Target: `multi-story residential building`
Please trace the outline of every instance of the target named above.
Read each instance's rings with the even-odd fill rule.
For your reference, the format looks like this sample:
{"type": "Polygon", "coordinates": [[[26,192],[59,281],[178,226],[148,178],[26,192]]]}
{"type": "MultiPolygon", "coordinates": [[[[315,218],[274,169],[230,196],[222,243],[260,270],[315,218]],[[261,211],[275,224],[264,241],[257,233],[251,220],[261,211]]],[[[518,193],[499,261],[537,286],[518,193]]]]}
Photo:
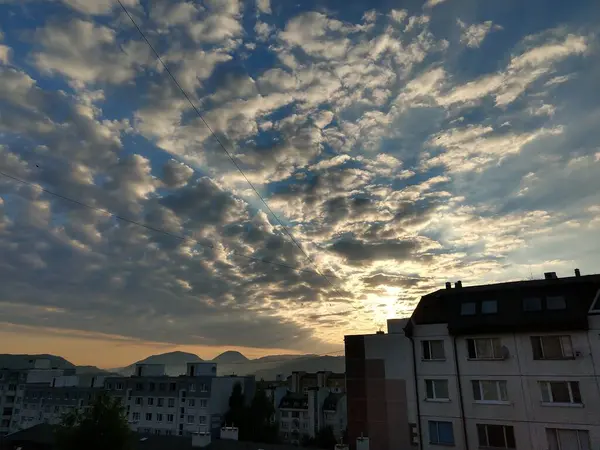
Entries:
{"type": "Polygon", "coordinates": [[[45,380],[50,380],[55,376],[62,374],[66,369],[62,369],[52,368],[48,359],[32,359],[24,361],[16,367],[0,369],[0,435],[15,431],[21,422],[21,414],[26,393],[26,388],[29,384],[45,380]]]}
{"type": "Polygon", "coordinates": [[[345,374],[338,374],[326,371],[311,374],[304,372],[295,372],[289,377],[287,386],[274,386],[270,393],[275,402],[281,437],[286,442],[299,443],[304,435],[314,438],[320,429],[330,426],[338,439],[342,437],[346,429],[345,374]]]}
{"type": "Polygon", "coordinates": [[[41,423],[59,424],[64,414],[74,410],[82,410],[89,406],[98,394],[104,391],[103,381],[104,377],[91,375],[64,375],[55,377],[48,383],[40,382],[26,383],[23,389],[22,400],[15,409],[10,429],[11,433],[22,429],[29,428],[41,423]]]}
{"type": "Polygon", "coordinates": [[[467,450],[484,448],[530,450],[587,450],[600,447],[600,374],[596,371],[600,361],[600,275],[581,276],[576,270],[576,276],[560,279],[553,273],[546,274],[545,279],[465,287],[460,282],[424,296],[407,322],[389,321],[386,335],[346,336],[349,431],[351,443],[362,433],[369,438],[371,450],[416,447],[432,450],[445,445],[467,450]],[[393,437],[394,425],[402,432],[393,437]],[[387,387],[394,382],[397,386],[388,391],[387,387]],[[386,386],[384,396],[378,385],[386,386]]]}
{"type": "Polygon", "coordinates": [[[108,377],[105,381],[105,388],[111,395],[122,399],[122,403],[126,409],[129,422],[134,430],[144,433],[187,436],[199,432],[211,432],[218,435],[223,417],[228,408],[228,401],[235,384],[239,382],[246,397],[249,402],[254,394],[255,386],[254,377],[216,377],[216,363],[187,363],[187,374],[175,377],[165,375],[165,365],[137,364],[135,375],[130,377],[108,377]]]}

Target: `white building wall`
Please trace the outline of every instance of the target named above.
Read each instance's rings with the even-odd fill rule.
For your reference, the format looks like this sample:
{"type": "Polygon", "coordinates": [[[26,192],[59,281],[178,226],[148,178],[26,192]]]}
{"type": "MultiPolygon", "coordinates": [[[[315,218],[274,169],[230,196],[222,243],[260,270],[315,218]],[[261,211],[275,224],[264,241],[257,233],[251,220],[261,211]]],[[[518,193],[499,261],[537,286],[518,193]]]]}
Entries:
{"type": "MultiPolygon", "coordinates": [[[[589,316],[590,331],[477,335],[473,338],[499,337],[508,351],[507,359],[490,361],[468,360],[467,340],[470,336],[456,338],[456,348],[462,393],[463,408],[470,449],[479,449],[476,423],[507,425],[513,426],[518,450],[548,450],[549,446],[546,434],[546,428],[589,430],[591,449],[600,449],[600,381],[597,370],[600,360],[600,316],[589,316]],[[533,360],[531,336],[570,335],[574,352],[581,353],[575,359],[555,360],[533,360]],[[583,405],[547,405],[542,403],[539,381],[578,381],[583,405]],[[472,380],[506,380],[508,402],[496,404],[484,403],[475,400],[472,387],[472,380]]],[[[435,420],[452,422],[456,448],[465,448],[455,364],[453,352],[453,338],[448,336],[445,324],[416,326],[414,336],[417,347],[417,372],[423,448],[428,450],[440,449],[439,445],[430,444],[428,421],[435,420]],[[432,402],[425,399],[425,379],[444,379],[448,380],[450,401],[446,402],[432,402]],[[421,340],[440,339],[444,341],[446,359],[442,361],[424,361],[421,357],[421,340]]]]}

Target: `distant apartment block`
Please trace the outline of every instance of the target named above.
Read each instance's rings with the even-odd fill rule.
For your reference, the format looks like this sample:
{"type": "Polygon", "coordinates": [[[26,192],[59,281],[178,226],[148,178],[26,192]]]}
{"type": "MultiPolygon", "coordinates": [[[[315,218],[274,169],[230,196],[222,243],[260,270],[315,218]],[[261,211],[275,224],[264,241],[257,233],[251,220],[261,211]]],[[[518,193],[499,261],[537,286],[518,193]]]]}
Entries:
{"type": "Polygon", "coordinates": [[[346,415],[345,374],[339,374],[327,371],[322,371],[315,373],[295,372],[287,379],[287,383],[275,383],[267,391],[273,400],[282,440],[291,443],[300,443],[303,436],[314,438],[321,428],[331,427],[335,436],[339,439],[343,436],[347,426],[346,415]]]}
{"type": "Polygon", "coordinates": [[[247,400],[250,401],[255,391],[255,380],[253,376],[239,376],[217,377],[217,363],[200,362],[202,363],[187,363],[187,374],[175,377],[165,375],[165,365],[145,364],[137,364],[134,377],[108,377],[105,381],[105,389],[113,396],[119,398],[126,409],[127,417],[132,429],[141,433],[148,433],[160,435],[178,435],[189,436],[195,433],[211,433],[218,436],[223,418],[229,407],[228,402],[235,384],[240,383],[247,400]]]}
{"type": "Polygon", "coordinates": [[[370,450],[390,450],[398,448],[438,449],[445,446],[460,449],[587,450],[600,448],[600,275],[581,276],[578,269],[573,277],[559,278],[553,273],[546,273],[545,279],[465,287],[460,282],[424,296],[409,319],[388,321],[388,334],[345,336],[349,440],[354,449],[359,436],[368,437],[370,450]]]}

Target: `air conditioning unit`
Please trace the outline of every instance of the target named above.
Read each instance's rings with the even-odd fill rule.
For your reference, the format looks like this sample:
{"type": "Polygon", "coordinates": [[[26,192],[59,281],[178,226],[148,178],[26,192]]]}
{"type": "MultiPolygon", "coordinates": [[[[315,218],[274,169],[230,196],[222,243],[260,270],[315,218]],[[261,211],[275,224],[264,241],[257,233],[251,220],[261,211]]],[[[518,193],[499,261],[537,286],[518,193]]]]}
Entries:
{"type": "Polygon", "coordinates": [[[507,359],[510,357],[510,353],[508,347],[504,346],[502,346],[501,349],[501,353],[502,359],[507,359]]]}

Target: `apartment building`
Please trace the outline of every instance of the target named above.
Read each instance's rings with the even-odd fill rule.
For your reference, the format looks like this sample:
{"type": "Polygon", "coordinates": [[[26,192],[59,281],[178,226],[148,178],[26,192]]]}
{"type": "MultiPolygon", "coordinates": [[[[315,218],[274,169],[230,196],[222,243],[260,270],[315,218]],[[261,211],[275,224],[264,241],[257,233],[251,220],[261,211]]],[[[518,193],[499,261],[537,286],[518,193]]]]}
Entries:
{"type": "Polygon", "coordinates": [[[223,415],[228,411],[228,401],[235,384],[239,382],[246,397],[250,402],[255,390],[254,376],[232,377],[217,377],[216,363],[201,362],[203,363],[187,363],[187,374],[175,377],[165,375],[165,366],[158,364],[137,364],[134,377],[108,377],[105,381],[105,390],[115,397],[120,398],[126,410],[129,423],[134,430],[143,433],[161,435],[179,435],[188,436],[200,432],[210,432],[217,435],[220,429],[223,415]]]}
{"type": "Polygon", "coordinates": [[[87,407],[95,400],[96,396],[104,391],[104,377],[91,375],[71,375],[60,375],[53,377],[50,382],[37,381],[39,376],[30,377],[35,382],[26,382],[23,386],[22,394],[16,404],[10,428],[11,433],[43,423],[54,425],[60,423],[63,415],[74,410],[81,410],[87,407]]]}
{"type": "Polygon", "coordinates": [[[330,426],[336,438],[341,439],[347,427],[347,415],[345,389],[345,374],[339,374],[328,371],[321,371],[314,373],[298,372],[291,373],[286,386],[275,385],[269,394],[275,401],[276,413],[279,422],[280,434],[283,441],[297,444],[301,442],[303,436],[314,438],[320,429],[330,426]]]}
{"type": "MultiPolygon", "coordinates": [[[[377,363],[368,350],[361,356],[354,346],[361,339],[366,342],[379,340],[389,342],[387,352],[383,357],[385,368],[393,366],[396,359],[404,366],[398,373],[409,399],[401,409],[408,435],[401,443],[424,449],[436,449],[446,445],[468,450],[485,448],[531,450],[588,450],[600,447],[600,380],[597,368],[600,363],[600,275],[581,276],[577,270],[574,277],[559,278],[553,273],[546,273],[545,279],[467,287],[459,282],[423,297],[407,323],[399,328],[399,322],[390,321],[387,335],[352,336],[346,337],[346,349],[354,359],[347,356],[349,428],[351,439],[361,433],[369,437],[371,450],[392,449],[392,439],[385,440],[385,431],[391,428],[391,419],[380,412],[382,402],[375,400],[376,392],[360,392],[352,387],[351,373],[362,373],[349,367],[356,363],[364,366],[366,385],[373,384],[377,363]],[[362,400],[367,406],[363,422],[350,416],[358,414],[354,404],[362,400]]],[[[388,373],[382,373],[388,384],[388,373]]]]}

